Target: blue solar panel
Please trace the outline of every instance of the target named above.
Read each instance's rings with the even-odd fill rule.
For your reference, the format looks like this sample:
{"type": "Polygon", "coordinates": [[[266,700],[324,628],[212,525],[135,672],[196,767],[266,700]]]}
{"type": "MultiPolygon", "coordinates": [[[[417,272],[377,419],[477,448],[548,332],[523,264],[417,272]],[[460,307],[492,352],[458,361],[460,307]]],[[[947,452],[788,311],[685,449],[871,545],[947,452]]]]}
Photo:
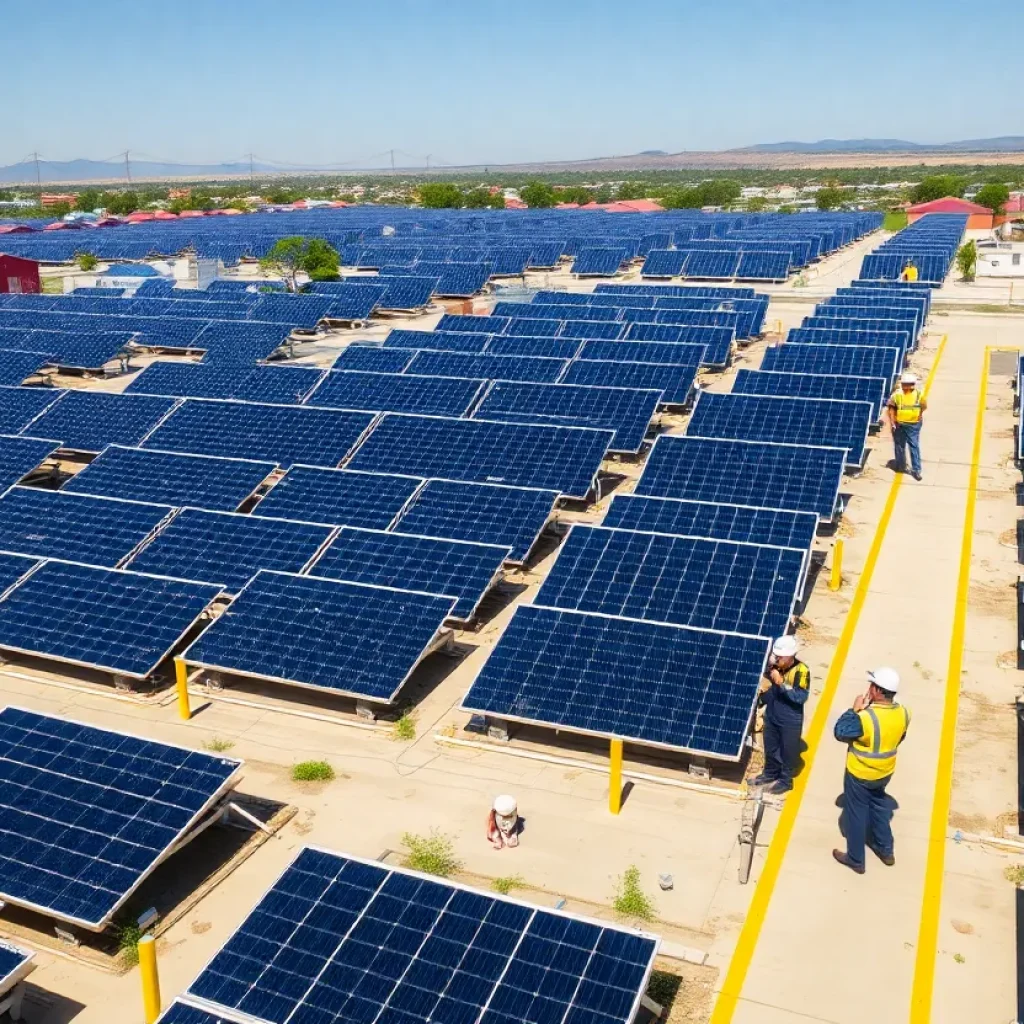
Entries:
{"type": "Polygon", "coordinates": [[[385,349],[418,350],[429,350],[451,352],[478,353],[485,349],[491,335],[478,332],[428,331],[393,329],[385,340],[384,345],[385,349]]]}
{"type": "Polygon", "coordinates": [[[765,639],[533,606],[519,607],[463,701],[464,709],[507,719],[544,724],[600,736],[609,736],[737,760],[741,757],[770,641],[765,639]],[[684,671],[685,666],[700,666],[698,671],[684,671]]]}
{"type": "Polygon", "coordinates": [[[555,242],[547,243],[534,241],[531,245],[531,253],[528,263],[528,268],[539,269],[555,268],[559,264],[564,248],[564,242],[555,242]]]}
{"type": "Polygon", "coordinates": [[[702,250],[688,250],[689,256],[684,269],[685,276],[689,278],[730,279],[735,277],[740,257],[740,252],[702,250]]]}
{"type": "Polygon", "coordinates": [[[888,394],[888,381],[882,378],[858,377],[813,374],[800,372],[776,372],[741,369],[733,384],[733,393],[738,394],[832,399],[869,402],[872,407],[874,420],[880,417],[888,394]]]}
{"type": "Polygon", "coordinates": [[[97,452],[110,444],[135,445],[141,442],[167,415],[175,407],[176,399],[151,396],[70,390],[32,422],[25,432],[30,435],[60,439],[62,448],[86,452],[97,452]]]}
{"type": "Polygon", "coordinates": [[[252,365],[258,360],[267,358],[285,343],[291,331],[291,326],[272,323],[233,322],[211,322],[188,343],[188,348],[205,349],[204,363],[246,363],[252,365]]]}
{"type": "Polygon", "coordinates": [[[194,624],[219,591],[216,587],[116,570],[48,560],[0,600],[0,648],[55,659],[138,678],[147,677],[194,624]]]}
{"type": "Polygon", "coordinates": [[[0,940],[0,1000],[4,999],[18,980],[31,970],[28,966],[31,962],[33,954],[0,940]]]}
{"type": "Polygon", "coordinates": [[[554,337],[560,333],[564,322],[559,319],[521,318],[511,320],[503,333],[507,336],[554,337]]]}
{"type": "Polygon", "coordinates": [[[445,377],[439,378],[410,374],[391,374],[350,371],[331,371],[308,400],[309,405],[455,416],[467,415],[485,386],[485,381],[445,377]]]}
{"type": "Polygon", "coordinates": [[[381,529],[387,528],[423,482],[420,478],[295,465],[261,500],[254,511],[254,515],[381,529]]]}
{"type": "Polygon", "coordinates": [[[568,319],[563,321],[558,336],[583,339],[617,339],[623,336],[627,328],[627,324],[623,322],[596,320],[582,318],[576,319],[568,319]]]}
{"type": "Polygon", "coordinates": [[[508,326],[510,318],[498,316],[465,315],[446,313],[436,325],[436,331],[456,333],[499,334],[508,326]]]}
{"type": "Polygon", "coordinates": [[[134,571],[217,584],[235,594],[262,568],[297,573],[306,567],[332,534],[334,528],[309,523],[187,508],[181,511],[126,564],[134,571]]]}
{"type": "Polygon", "coordinates": [[[41,413],[66,393],[62,389],[25,387],[6,387],[0,387],[0,434],[15,434],[20,432],[41,413]]]}
{"type": "Polygon", "coordinates": [[[388,349],[380,347],[351,344],[338,356],[333,365],[335,370],[358,370],[372,372],[401,373],[417,354],[414,350],[388,349]]]}
{"type": "Polygon", "coordinates": [[[789,275],[791,264],[791,256],[790,252],[768,251],[746,251],[741,254],[738,266],[735,271],[735,277],[740,280],[758,280],[778,282],[785,281],[789,275]]]}
{"type": "Polygon", "coordinates": [[[342,529],[310,571],[313,575],[352,582],[371,584],[458,598],[451,614],[454,619],[468,621],[473,618],[481,600],[498,578],[511,550],[507,547],[346,527],[342,529]]]}
{"type": "Polygon", "coordinates": [[[561,302],[543,303],[535,301],[529,304],[511,303],[501,303],[502,306],[509,309],[509,315],[515,318],[547,319],[563,321],[581,320],[614,322],[620,319],[618,309],[589,305],[585,307],[572,303],[566,304],[561,302]]]}
{"type": "Polygon", "coordinates": [[[16,583],[32,569],[39,564],[39,559],[28,556],[4,553],[0,553],[0,595],[16,583]]]}
{"type": "Polygon", "coordinates": [[[328,316],[334,303],[333,297],[321,295],[262,294],[258,303],[252,307],[252,319],[275,324],[282,324],[305,329],[314,329],[320,321],[328,316]]]}
{"type": "Polygon", "coordinates": [[[126,393],[239,400],[286,404],[300,403],[314,389],[323,376],[323,371],[310,367],[252,367],[236,365],[212,365],[205,363],[155,362],[148,367],[125,389],[126,393]]]}
{"type": "Polygon", "coordinates": [[[671,364],[690,363],[696,359],[699,365],[714,365],[711,361],[716,358],[715,354],[708,355],[705,345],[664,342],[641,342],[596,340],[586,342],[580,352],[579,360],[671,364]]]}
{"type": "Polygon", "coordinates": [[[765,351],[761,367],[765,371],[784,371],[874,377],[880,377],[892,383],[902,362],[902,353],[900,349],[876,346],[787,343],[783,345],[769,345],[765,351]]]}
{"type": "Polygon", "coordinates": [[[18,386],[44,366],[53,362],[52,358],[43,353],[10,349],[12,350],[0,350],[0,386],[18,386]]]}
{"type": "Polygon", "coordinates": [[[717,539],[688,537],[574,524],[535,600],[537,605],[760,636],[784,635],[804,576],[805,551],[717,539]]]}
{"type": "Polygon", "coordinates": [[[576,356],[583,343],[582,339],[524,336],[493,336],[488,343],[485,354],[492,355],[543,357],[562,359],[570,359],[576,356]]]}
{"type": "Polygon", "coordinates": [[[275,463],[184,454],[115,446],[109,446],[91,464],[68,480],[61,493],[75,493],[176,506],[192,505],[201,508],[223,511],[235,511],[277,467],[275,463]]]}
{"type": "Polygon", "coordinates": [[[697,437],[760,441],[788,444],[808,444],[847,449],[847,464],[857,466],[863,463],[867,434],[874,410],[869,402],[846,402],[823,399],[809,400],[704,392],[698,396],[687,430],[689,435],[697,437]]]}
{"type": "Polygon", "coordinates": [[[456,602],[455,598],[264,571],[254,578],[228,608],[183,655],[187,661],[210,668],[387,702],[391,701],[428,649],[456,602]]]}
{"type": "Polygon", "coordinates": [[[630,341],[642,341],[660,343],[677,343],[698,344],[705,347],[704,363],[714,366],[727,365],[736,331],[730,327],[713,326],[634,323],[629,326],[626,337],[630,341]]]}
{"type": "Polygon", "coordinates": [[[673,364],[615,362],[606,360],[574,360],[563,374],[560,383],[641,389],[654,389],[662,392],[662,402],[666,404],[687,404],[700,363],[698,358],[688,363],[684,362],[673,364]]]}
{"type": "Polygon", "coordinates": [[[821,519],[828,520],[834,515],[846,457],[845,449],[662,435],[655,443],[635,489],[636,494],[815,512],[821,519]]]}
{"type": "Polygon", "coordinates": [[[440,352],[421,352],[412,361],[405,372],[427,376],[456,377],[496,380],[528,381],[540,383],[553,383],[558,379],[567,364],[565,360],[540,357],[510,356],[440,352]]]}
{"type": "Polygon", "coordinates": [[[609,448],[614,451],[637,452],[641,447],[662,395],[660,391],[559,384],[539,384],[498,381],[493,383],[474,413],[476,418],[509,422],[586,426],[612,429],[615,435],[609,448]]]}
{"type": "Polygon", "coordinates": [[[170,417],[146,438],[143,447],[225,457],[268,459],[286,467],[296,462],[336,466],[352,448],[374,420],[374,413],[329,409],[193,399],[186,399],[170,417]]]}
{"type": "MultiPolygon", "coordinates": [[[[797,336],[794,340],[819,340],[820,333],[809,339],[803,335],[807,331],[828,332],[831,336],[828,343],[849,343],[856,344],[875,343],[891,346],[893,340],[898,336],[901,347],[905,350],[914,348],[914,340],[908,324],[903,321],[842,318],[815,315],[805,318],[797,336]]],[[[797,331],[789,331],[792,336],[797,331]]]]}
{"type": "MultiPolygon", "coordinates": [[[[223,1019],[307,1022],[390,1021],[414,1024],[525,1022],[580,1024],[630,1024],[649,977],[658,939],[625,929],[535,907],[436,878],[313,848],[305,848],[189,989],[187,996],[226,1010],[223,1019]]],[[[203,1018],[180,1014],[163,1024],[211,1024],[203,1018]]]]}
{"type": "Polygon", "coordinates": [[[26,437],[18,437],[0,436],[0,493],[17,483],[35,469],[49,456],[59,448],[59,442],[26,437]]]}
{"type": "Polygon", "coordinates": [[[648,254],[641,270],[641,276],[646,277],[660,277],[667,278],[680,276],[685,265],[689,254],[682,250],[651,250],[648,254]]]}
{"type": "Polygon", "coordinates": [[[416,310],[428,305],[439,284],[439,276],[404,276],[399,278],[388,279],[387,287],[379,303],[379,308],[386,310],[416,310]]]}
{"type": "Polygon", "coordinates": [[[397,532],[478,542],[506,546],[510,549],[509,561],[525,562],[538,537],[550,518],[558,491],[489,484],[468,483],[434,479],[427,482],[409,503],[393,528],[397,532]]]}
{"type": "Polygon", "coordinates": [[[565,495],[583,499],[591,492],[601,463],[613,436],[612,431],[573,427],[557,427],[386,414],[350,460],[347,468],[485,483],[499,483],[556,490],[565,495]]]}
{"type": "Polygon", "coordinates": [[[574,260],[571,270],[574,275],[615,276],[628,254],[625,248],[588,247],[579,250],[574,260]]]}

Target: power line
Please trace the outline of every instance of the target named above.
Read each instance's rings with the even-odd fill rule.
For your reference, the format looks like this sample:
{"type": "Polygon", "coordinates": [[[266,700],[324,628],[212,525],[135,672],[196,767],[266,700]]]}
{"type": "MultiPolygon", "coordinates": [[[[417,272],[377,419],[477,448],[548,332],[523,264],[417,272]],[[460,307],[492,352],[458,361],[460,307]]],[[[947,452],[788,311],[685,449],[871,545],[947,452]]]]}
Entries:
{"type": "Polygon", "coordinates": [[[124,150],[124,157],[126,172],[126,176],[128,185],[130,186],[132,182],[131,177],[130,163],[129,156],[129,150],[124,150]]]}

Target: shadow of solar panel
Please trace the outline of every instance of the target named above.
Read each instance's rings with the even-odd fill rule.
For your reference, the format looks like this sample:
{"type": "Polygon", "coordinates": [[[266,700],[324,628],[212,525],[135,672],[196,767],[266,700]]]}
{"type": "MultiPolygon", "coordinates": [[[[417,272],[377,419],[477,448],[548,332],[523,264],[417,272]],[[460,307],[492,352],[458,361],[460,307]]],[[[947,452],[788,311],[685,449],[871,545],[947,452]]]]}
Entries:
{"type": "Polygon", "coordinates": [[[359,370],[371,372],[401,373],[409,364],[417,353],[413,350],[383,348],[378,346],[366,346],[353,343],[341,352],[333,364],[333,370],[359,370]]]}
{"type": "Polygon", "coordinates": [[[446,377],[440,378],[410,374],[381,374],[352,371],[331,371],[308,400],[308,405],[371,409],[385,411],[457,416],[466,415],[485,386],[485,381],[446,377]]]}
{"type": "Polygon", "coordinates": [[[20,387],[6,387],[0,387],[0,434],[15,434],[20,432],[41,413],[65,394],[63,389],[20,387]]]}
{"type": "Polygon", "coordinates": [[[486,334],[500,334],[510,322],[509,318],[492,315],[467,315],[446,313],[437,324],[435,330],[440,332],[486,334]]]}
{"type": "Polygon", "coordinates": [[[66,391],[60,399],[41,413],[25,430],[28,435],[51,436],[61,439],[61,448],[86,452],[99,452],[109,444],[138,445],[176,405],[176,398],[79,391],[66,391]]]}
{"type": "Polygon", "coordinates": [[[779,636],[786,632],[803,577],[805,551],[747,543],[574,525],[536,599],[537,605],[760,636],[779,636]]]}
{"type": "Polygon", "coordinates": [[[149,675],[194,624],[219,591],[217,587],[117,570],[48,560],[0,600],[0,648],[62,661],[142,679],[149,675]]]}
{"type": "Polygon", "coordinates": [[[370,529],[386,529],[424,481],[420,478],[295,465],[260,501],[252,515],[362,527],[370,529]]]}
{"type": "Polygon", "coordinates": [[[628,452],[639,452],[662,395],[660,391],[585,386],[566,384],[538,384],[495,381],[473,413],[476,418],[509,422],[586,426],[613,429],[614,436],[609,450],[628,452]]]}
{"type": "Polygon", "coordinates": [[[541,383],[552,383],[558,379],[567,364],[565,360],[540,357],[491,355],[487,353],[479,354],[469,354],[445,352],[420,352],[412,361],[404,372],[426,376],[472,378],[476,379],[526,381],[541,383]]]}
{"type": "Polygon", "coordinates": [[[732,541],[740,541],[783,548],[793,548],[809,552],[817,532],[818,516],[812,513],[697,501],[629,495],[618,495],[613,498],[602,524],[606,527],[732,541]]]}
{"type": "Polygon", "coordinates": [[[823,521],[833,518],[847,453],[845,449],[663,435],[656,440],[634,492],[639,495],[676,498],[755,506],[769,502],[771,506],[789,510],[815,512],[823,521]]]}
{"type": "Polygon", "coordinates": [[[185,399],[172,415],[144,440],[142,447],[225,457],[251,458],[272,460],[285,468],[295,462],[335,467],[360,439],[376,417],[373,412],[194,399],[185,399]]]}
{"type": "Polygon", "coordinates": [[[738,394],[828,399],[869,402],[872,407],[872,418],[876,420],[880,417],[888,395],[888,381],[882,378],[859,377],[790,372],[757,371],[741,369],[733,384],[733,393],[738,394]]]}
{"type": "Polygon", "coordinates": [[[184,653],[185,660],[208,668],[341,693],[389,703],[428,650],[457,602],[451,598],[360,584],[263,571],[256,575],[227,609],[184,653]]]}
{"type": "Polygon", "coordinates": [[[163,857],[234,783],[243,762],[135,737],[13,707],[0,710],[0,797],[6,838],[0,882],[0,896],[6,902],[37,910],[95,931],[101,930],[163,857]]]}
{"type": "Polygon", "coordinates": [[[563,359],[573,359],[583,344],[583,339],[521,336],[503,336],[497,335],[491,337],[484,354],[493,355],[540,357],[563,359]]]}
{"type": "Polygon", "coordinates": [[[19,386],[28,378],[45,366],[53,362],[49,355],[39,352],[19,350],[2,350],[0,354],[0,386],[19,386]]]}
{"type": "Polygon", "coordinates": [[[687,430],[690,436],[840,447],[847,450],[847,464],[856,467],[863,463],[868,429],[874,412],[869,402],[852,402],[821,399],[802,401],[771,397],[703,392],[698,396],[687,430]]]}
{"type": "MultiPolygon", "coordinates": [[[[393,1018],[409,1022],[483,1020],[621,1024],[630,1022],[646,985],[658,944],[658,938],[522,903],[427,876],[314,848],[304,849],[192,985],[186,997],[228,1008],[236,1016],[275,1020],[341,1020],[393,1018]]],[[[207,1024],[202,1020],[183,1016],[172,1024],[207,1024]]]]}
{"type": "Polygon", "coordinates": [[[16,486],[0,497],[0,550],[42,557],[62,558],[98,566],[115,566],[152,532],[172,511],[170,507],[16,486]]]}
{"type": "Polygon", "coordinates": [[[509,561],[522,562],[526,560],[538,537],[550,518],[558,495],[557,491],[433,479],[428,481],[402,512],[393,529],[398,532],[508,546],[510,550],[509,561]]]}
{"type": "Polygon", "coordinates": [[[699,365],[707,365],[715,354],[709,356],[704,345],[664,342],[641,342],[596,340],[586,342],[580,352],[578,360],[630,363],[671,364],[690,363],[696,359],[699,365]]]}
{"type": "Polygon", "coordinates": [[[689,254],[681,250],[653,250],[648,253],[640,273],[644,277],[661,277],[666,278],[680,276],[689,254]]]}
{"type": "Polygon", "coordinates": [[[457,598],[451,617],[466,622],[474,617],[480,601],[499,578],[503,564],[509,558],[510,548],[454,540],[357,529],[347,527],[342,529],[310,570],[311,575],[352,582],[371,584],[457,598]]]}
{"type": "Polygon", "coordinates": [[[384,417],[352,457],[347,468],[482,483],[497,483],[557,490],[563,495],[584,498],[591,492],[602,461],[613,436],[612,431],[575,427],[560,427],[388,414],[384,417]]]}
{"type": "Polygon", "coordinates": [[[160,504],[179,507],[187,505],[221,511],[235,511],[277,467],[275,463],[184,454],[115,446],[109,446],[92,463],[66,482],[60,493],[74,493],[160,504]]]}
{"type": "Polygon", "coordinates": [[[484,350],[491,336],[484,333],[474,332],[428,331],[392,329],[384,342],[385,349],[409,349],[452,352],[476,353],[484,350]]]}
{"type": "Polygon", "coordinates": [[[533,606],[520,606],[461,704],[467,710],[511,720],[548,725],[593,735],[613,737],[736,760],[740,759],[770,642],[767,638],[751,637],[533,606]]]}

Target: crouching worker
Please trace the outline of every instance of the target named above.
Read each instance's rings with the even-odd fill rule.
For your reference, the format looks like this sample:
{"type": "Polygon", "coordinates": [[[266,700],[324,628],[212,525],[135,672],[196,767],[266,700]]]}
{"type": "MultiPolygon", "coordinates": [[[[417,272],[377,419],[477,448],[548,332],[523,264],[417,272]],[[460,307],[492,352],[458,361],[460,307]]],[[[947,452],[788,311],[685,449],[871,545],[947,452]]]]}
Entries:
{"type": "Polygon", "coordinates": [[[496,797],[487,819],[487,838],[495,849],[518,846],[519,817],[515,797],[508,795],[501,795],[496,797]]]}

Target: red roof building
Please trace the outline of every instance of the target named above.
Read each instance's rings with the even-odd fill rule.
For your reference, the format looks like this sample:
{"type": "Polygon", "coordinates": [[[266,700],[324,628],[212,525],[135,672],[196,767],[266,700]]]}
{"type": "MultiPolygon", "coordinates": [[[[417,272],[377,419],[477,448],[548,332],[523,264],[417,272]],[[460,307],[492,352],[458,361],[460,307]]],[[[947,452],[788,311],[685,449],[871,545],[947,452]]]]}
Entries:
{"type": "Polygon", "coordinates": [[[940,199],[910,206],[907,210],[908,223],[913,223],[925,215],[934,213],[947,214],[962,214],[968,216],[967,229],[986,229],[990,230],[993,226],[993,213],[989,208],[957,197],[945,197],[940,199]]]}
{"type": "Polygon", "coordinates": [[[14,256],[0,254],[0,293],[31,294],[37,294],[41,292],[39,266],[37,262],[14,256]]]}

